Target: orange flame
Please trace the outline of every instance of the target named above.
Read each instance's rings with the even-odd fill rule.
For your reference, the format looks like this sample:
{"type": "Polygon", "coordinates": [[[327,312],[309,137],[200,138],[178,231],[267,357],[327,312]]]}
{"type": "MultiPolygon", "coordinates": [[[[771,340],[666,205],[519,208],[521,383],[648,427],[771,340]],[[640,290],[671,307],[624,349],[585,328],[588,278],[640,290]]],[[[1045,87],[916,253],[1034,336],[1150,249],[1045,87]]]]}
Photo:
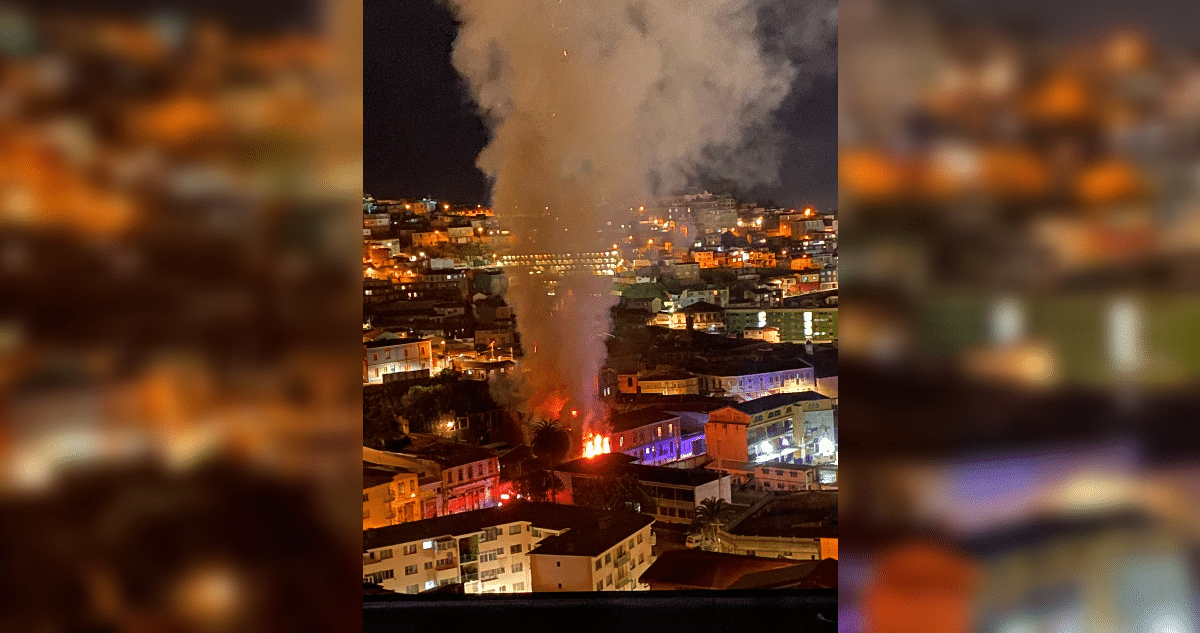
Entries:
{"type": "Polygon", "coordinates": [[[584,447],[584,456],[590,459],[600,454],[611,453],[610,442],[609,437],[592,434],[585,440],[584,447]]]}

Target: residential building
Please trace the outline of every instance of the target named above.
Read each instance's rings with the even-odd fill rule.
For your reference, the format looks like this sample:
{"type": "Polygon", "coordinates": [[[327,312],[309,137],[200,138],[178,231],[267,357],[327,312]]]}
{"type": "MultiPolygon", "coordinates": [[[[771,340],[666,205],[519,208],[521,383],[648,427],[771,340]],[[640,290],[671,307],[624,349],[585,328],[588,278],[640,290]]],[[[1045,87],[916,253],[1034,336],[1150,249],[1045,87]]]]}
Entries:
{"type": "Polygon", "coordinates": [[[517,255],[511,254],[501,254],[498,262],[501,267],[520,269],[522,275],[528,272],[555,274],[588,273],[596,275],[613,275],[622,260],[618,250],[610,251],[574,253],[552,253],[517,255]]]}
{"type": "Polygon", "coordinates": [[[364,462],[363,483],[363,529],[379,527],[422,519],[420,504],[418,497],[418,474],[397,468],[391,468],[364,462]]]}
{"type": "Polygon", "coordinates": [[[822,490],[831,485],[830,489],[836,489],[836,467],[826,467],[775,461],[755,465],[754,476],[754,484],[757,489],[778,492],[791,492],[815,490],[822,490]]]}
{"type": "Polygon", "coordinates": [[[837,493],[827,492],[802,492],[777,498],[735,519],[717,530],[719,552],[783,559],[808,560],[838,559],[837,493]]]}
{"type": "Polygon", "coordinates": [[[732,398],[743,401],[780,393],[794,393],[815,388],[814,368],[802,359],[764,356],[749,356],[736,359],[709,361],[698,359],[684,363],[684,368],[700,377],[700,394],[732,398]]]}
{"type": "Polygon", "coordinates": [[[435,488],[431,483],[425,483],[425,477],[435,476],[440,483],[440,513],[449,514],[493,506],[497,501],[494,492],[499,482],[499,463],[495,452],[479,446],[442,440],[438,437],[424,434],[409,433],[413,443],[398,451],[381,451],[364,447],[364,460],[372,463],[404,467],[419,473],[422,478],[420,482],[421,490],[431,490],[435,488]]]}
{"type": "Polygon", "coordinates": [[[689,328],[709,332],[725,332],[724,310],[721,306],[705,301],[691,303],[680,310],[685,314],[685,328],[689,328]]]}
{"type": "Polygon", "coordinates": [[[685,371],[669,367],[647,371],[634,375],[623,375],[618,377],[618,390],[623,393],[640,393],[669,395],[692,394],[697,394],[699,387],[699,378],[685,371]]]}
{"type": "Polygon", "coordinates": [[[707,287],[705,288],[684,288],[674,300],[675,308],[679,310],[702,301],[717,305],[722,308],[728,307],[730,295],[728,288],[724,288],[707,287]]]}
{"type": "Polygon", "coordinates": [[[643,464],[654,465],[678,460],[680,451],[680,435],[682,430],[679,416],[655,409],[643,409],[615,415],[610,418],[611,431],[609,435],[610,444],[612,451],[626,454],[633,457],[643,464]]]}
{"type": "Polygon", "coordinates": [[[720,462],[724,460],[738,464],[741,471],[752,470],[741,466],[742,463],[756,464],[767,461],[780,461],[792,463],[803,460],[803,431],[806,411],[815,401],[818,405],[829,402],[828,398],[810,391],[806,392],[777,394],[739,403],[710,412],[706,432],[709,456],[718,462],[717,468],[723,468],[720,462]]]}
{"type": "Polygon", "coordinates": [[[389,338],[381,337],[364,343],[363,378],[364,383],[373,384],[382,384],[387,374],[402,374],[411,375],[413,371],[420,375],[428,376],[433,367],[431,342],[427,339],[389,338]]]}
{"type": "Polygon", "coordinates": [[[640,582],[640,575],[654,563],[652,548],[654,541],[651,529],[654,519],[646,514],[620,513],[602,513],[590,524],[576,525],[555,535],[544,538],[529,553],[531,585],[534,592],[565,592],[645,590],[649,587],[640,582]]]}
{"type": "Polygon", "coordinates": [[[619,453],[609,453],[590,458],[582,458],[557,466],[556,471],[564,487],[564,498],[576,500],[578,494],[601,479],[633,475],[656,502],[655,519],[665,523],[688,523],[695,518],[696,509],[705,499],[716,498],[731,503],[731,477],[711,470],[673,468],[665,466],[652,466],[636,463],[627,455],[619,453]]]}
{"type": "Polygon", "coordinates": [[[744,329],[744,335],[746,339],[762,340],[771,343],[779,343],[780,339],[779,328],[775,327],[753,327],[744,329]]]}
{"type": "Polygon", "coordinates": [[[617,568],[624,569],[629,580],[620,588],[633,588],[640,573],[653,562],[651,553],[653,516],[630,513],[615,514],[589,508],[525,501],[484,509],[363,531],[363,580],[400,593],[414,594],[445,585],[463,583],[465,593],[521,593],[534,591],[617,590],[617,568]],[[598,571],[602,579],[613,574],[614,582],[597,588],[593,579],[598,571]],[[544,541],[573,532],[572,538],[551,541],[542,553],[536,551],[544,541]],[[588,556],[587,565],[581,564],[580,556],[588,556]],[[576,551],[566,551],[568,544],[576,551]]]}
{"type": "Polygon", "coordinates": [[[730,335],[743,334],[747,327],[778,327],[780,331],[780,341],[785,342],[804,342],[809,340],[820,343],[837,341],[838,335],[838,310],[835,306],[825,308],[726,308],[725,313],[726,329],[730,335]]]}

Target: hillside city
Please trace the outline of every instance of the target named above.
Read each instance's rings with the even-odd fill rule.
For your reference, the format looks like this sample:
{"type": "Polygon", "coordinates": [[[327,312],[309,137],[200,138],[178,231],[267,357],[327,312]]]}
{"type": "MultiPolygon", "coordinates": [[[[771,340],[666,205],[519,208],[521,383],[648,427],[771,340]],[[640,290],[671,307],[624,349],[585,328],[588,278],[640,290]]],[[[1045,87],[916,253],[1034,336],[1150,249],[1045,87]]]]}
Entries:
{"type": "MultiPolygon", "coordinates": [[[[518,237],[487,208],[431,199],[363,199],[363,573],[365,594],[576,592],[632,590],[837,587],[838,359],[837,212],[740,202],[731,195],[697,191],[608,212],[605,252],[517,254],[518,237]],[[506,297],[513,275],[530,275],[554,297],[558,279],[581,274],[606,279],[612,330],[603,334],[607,357],[594,383],[611,431],[580,448],[568,421],[528,411],[499,388],[523,369],[522,320],[567,318],[564,313],[518,314],[506,297]]],[[[565,406],[560,417],[579,415],[565,406]]]]}

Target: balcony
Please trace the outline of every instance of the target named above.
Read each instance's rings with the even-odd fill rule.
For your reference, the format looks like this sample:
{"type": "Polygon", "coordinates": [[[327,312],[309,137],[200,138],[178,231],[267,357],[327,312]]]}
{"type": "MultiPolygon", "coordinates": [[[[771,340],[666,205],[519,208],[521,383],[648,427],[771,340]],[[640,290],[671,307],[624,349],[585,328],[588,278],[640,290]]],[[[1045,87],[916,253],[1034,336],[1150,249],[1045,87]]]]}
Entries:
{"type": "Polygon", "coordinates": [[[633,577],[627,576],[623,578],[619,578],[616,582],[615,587],[619,590],[630,584],[633,577]]]}
{"type": "Polygon", "coordinates": [[[464,564],[469,563],[476,562],[478,559],[478,553],[474,552],[462,554],[460,556],[460,562],[464,564]]]}
{"type": "Polygon", "coordinates": [[[439,571],[443,571],[458,568],[458,563],[454,556],[437,562],[435,565],[435,570],[439,571]]]}
{"type": "Polygon", "coordinates": [[[466,573],[462,575],[462,582],[465,583],[477,581],[479,580],[479,574],[476,572],[472,573],[466,573]]]}
{"type": "Polygon", "coordinates": [[[631,554],[627,553],[617,557],[614,562],[615,567],[620,568],[624,567],[624,565],[630,562],[631,558],[631,554]]]}

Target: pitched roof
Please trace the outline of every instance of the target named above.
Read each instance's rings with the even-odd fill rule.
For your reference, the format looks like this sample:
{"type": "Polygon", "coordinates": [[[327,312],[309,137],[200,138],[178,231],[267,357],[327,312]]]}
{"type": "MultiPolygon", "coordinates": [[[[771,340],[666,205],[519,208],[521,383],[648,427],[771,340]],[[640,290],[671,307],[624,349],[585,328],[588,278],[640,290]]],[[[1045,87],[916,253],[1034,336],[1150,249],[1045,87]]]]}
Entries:
{"type": "Polygon", "coordinates": [[[806,561],[787,567],[746,574],[727,588],[729,589],[837,588],[837,559],[827,558],[819,561],[806,561]]]}
{"type": "Polygon", "coordinates": [[[561,534],[545,538],[530,551],[528,555],[568,555],[595,557],[614,547],[654,522],[654,516],[629,512],[621,512],[613,513],[605,512],[598,514],[593,522],[575,526],[561,534]]]}
{"type": "Polygon", "coordinates": [[[670,297],[665,288],[659,283],[638,283],[627,286],[621,293],[623,298],[635,300],[657,298],[664,301],[670,300],[670,297]]]}
{"type": "Polygon", "coordinates": [[[771,395],[731,405],[736,409],[744,413],[752,415],[802,401],[822,400],[830,398],[814,391],[801,391],[803,392],[783,393],[771,395]]]}
{"type": "Polygon", "coordinates": [[[686,313],[709,312],[723,312],[724,308],[716,304],[705,301],[701,301],[684,307],[682,311],[686,313]]]}
{"type": "Polygon", "coordinates": [[[558,465],[555,471],[598,477],[612,477],[630,474],[636,477],[640,482],[687,487],[694,487],[717,480],[722,476],[717,472],[705,469],[686,469],[631,463],[637,459],[623,453],[610,453],[590,458],[581,458],[558,465]]]}
{"type": "MultiPolygon", "coordinates": [[[[594,525],[598,528],[600,518],[613,513],[586,507],[547,503],[522,501],[502,506],[403,523],[363,531],[363,551],[442,537],[460,537],[480,532],[487,528],[521,522],[527,522],[538,528],[558,531],[579,528],[583,528],[585,533],[594,525]]],[[[629,513],[621,516],[642,517],[635,520],[645,525],[653,521],[652,516],[629,513]]],[[[630,523],[613,522],[619,527],[630,523]]],[[[627,534],[613,540],[614,545],[627,534]]]]}
{"type": "Polygon", "coordinates": [[[619,432],[677,419],[677,415],[650,408],[652,409],[641,409],[612,416],[610,422],[613,432],[619,432]]]}
{"type": "Polygon", "coordinates": [[[792,560],[703,551],[698,549],[668,550],[660,554],[656,561],[640,576],[640,582],[653,585],[660,584],[683,588],[726,589],[748,574],[797,566],[797,562],[792,560]]]}

